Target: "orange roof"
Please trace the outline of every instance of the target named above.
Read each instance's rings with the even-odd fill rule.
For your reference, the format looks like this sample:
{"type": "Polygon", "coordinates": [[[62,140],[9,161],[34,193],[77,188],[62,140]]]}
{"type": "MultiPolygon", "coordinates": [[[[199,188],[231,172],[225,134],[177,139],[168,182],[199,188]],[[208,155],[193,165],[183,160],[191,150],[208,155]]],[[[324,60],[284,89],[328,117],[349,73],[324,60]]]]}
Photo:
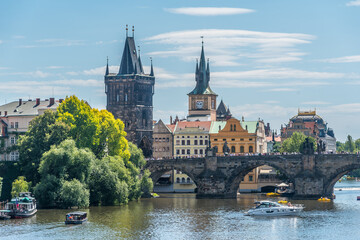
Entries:
{"type": "Polygon", "coordinates": [[[205,131],[209,131],[211,126],[211,121],[195,121],[193,122],[187,121],[183,122],[178,122],[177,125],[177,129],[192,128],[201,128],[205,130],[205,131]]]}
{"type": "Polygon", "coordinates": [[[167,125],[166,125],[172,133],[174,132],[176,125],[175,124],[169,125],[171,124],[167,125]]]}
{"type": "MultiPolygon", "coordinates": [[[[276,141],[274,142],[281,142],[281,136],[275,136],[274,140],[276,141]]],[[[269,141],[267,142],[272,141],[272,136],[268,136],[267,138],[266,136],[266,140],[269,141]]]]}

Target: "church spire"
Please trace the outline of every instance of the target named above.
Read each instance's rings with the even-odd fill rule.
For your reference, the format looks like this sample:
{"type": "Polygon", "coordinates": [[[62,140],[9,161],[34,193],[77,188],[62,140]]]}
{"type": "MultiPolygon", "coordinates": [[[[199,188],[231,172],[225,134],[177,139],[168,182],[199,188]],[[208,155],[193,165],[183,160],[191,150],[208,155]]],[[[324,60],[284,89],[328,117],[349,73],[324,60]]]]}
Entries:
{"type": "Polygon", "coordinates": [[[139,68],[140,72],[141,73],[143,74],[144,72],[141,60],[140,55],[140,46],[138,46],[138,59],[140,70],[139,68]]]}
{"type": "Polygon", "coordinates": [[[153,64],[152,59],[153,58],[150,58],[151,62],[151,67],[150,76],[154,76],[153,64]]]}
{"type": "Polygon", "coordinates": [[[108,56],[107,58],[107,62],[105,75],[109,75],[109,71],[108,62],[108,56]]]}

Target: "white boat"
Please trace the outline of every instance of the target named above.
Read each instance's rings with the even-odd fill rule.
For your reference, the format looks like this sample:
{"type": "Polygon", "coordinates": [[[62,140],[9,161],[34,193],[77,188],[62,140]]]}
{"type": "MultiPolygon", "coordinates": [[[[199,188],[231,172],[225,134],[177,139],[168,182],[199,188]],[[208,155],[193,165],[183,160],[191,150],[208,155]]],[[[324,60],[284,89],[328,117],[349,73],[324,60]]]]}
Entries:
{"type": "Polygon", "coordinates": [[[33,216],[37,211],[35,198],[32,197],[30,192],[21,192],[18,197],[13,198],[10,202],[7,203],[5,207],[10,212],[7,214],[13,218],[24,218],[33,216]]]}
{"type": "Polygon", "coordinates": [[[256,206],[250,209],[246,212],[245,211],[245,215],[250,216],[281,216],[298,215],[304,208],[304,206],[299,204],[293,205],[290,204],[286,205],[282,205],[278,203],[270,201],[257,201],[259,202],[255,202],[256,206]]]}

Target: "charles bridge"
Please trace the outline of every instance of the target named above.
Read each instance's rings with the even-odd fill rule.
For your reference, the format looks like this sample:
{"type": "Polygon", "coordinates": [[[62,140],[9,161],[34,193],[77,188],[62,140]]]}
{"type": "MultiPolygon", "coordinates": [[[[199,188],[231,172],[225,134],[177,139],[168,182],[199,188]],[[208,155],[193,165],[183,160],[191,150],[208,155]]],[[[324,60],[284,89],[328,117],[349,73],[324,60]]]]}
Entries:
{"type": "Polygon", "coordinates": [[[270,166],[278,170],[287,177],[289,182],[293,183],[295,192],[293,198],[302,199],[316,199],[322,196],[332,198],[334,185],[342,176],[355,169],[360,168],[360,156],[352,154],[297,154],[295,155],[265,155],[243,156],[212,156],[201,158],[173,159],[157,160],[148,160],[145,168],[149,169],[151,173],[151,177],[154,183],[166,172],[175,169],[181,171],[189,176],[194,181],[197,186],[197,197],[202,198],[236,198],[240,182],[246,174],[255,168],[264,165],[270,166]]]}

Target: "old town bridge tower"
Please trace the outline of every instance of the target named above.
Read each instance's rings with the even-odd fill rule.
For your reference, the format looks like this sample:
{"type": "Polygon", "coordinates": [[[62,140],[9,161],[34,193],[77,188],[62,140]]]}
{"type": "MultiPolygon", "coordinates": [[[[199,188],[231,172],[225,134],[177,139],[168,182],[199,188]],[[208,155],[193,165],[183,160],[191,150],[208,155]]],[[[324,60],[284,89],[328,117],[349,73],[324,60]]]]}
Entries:
{"type": "MultiPolygon", "coordinates": [[[[137,53],[134,38],[134,27],[132,37],[126,36],[126,39],[120,66],[118,73],[110,73],[108,63],[107,63],[105,75],[105,92],[107,96],[107,110],[113,114],[115,118],[121,119],[124,123],[127,134],[127,139],[142,148],[145,156],[147,157],[152,155],[151,149],[152,145],[153,106],[153,99],[155,78],[152,63],[151,66],[150,74],[145,74],[143,68],[140,56],[140,50],[138,55],[137,53]]],[[[128,35],[128,31],[126,28],[126,35],[128,35]]]]}

